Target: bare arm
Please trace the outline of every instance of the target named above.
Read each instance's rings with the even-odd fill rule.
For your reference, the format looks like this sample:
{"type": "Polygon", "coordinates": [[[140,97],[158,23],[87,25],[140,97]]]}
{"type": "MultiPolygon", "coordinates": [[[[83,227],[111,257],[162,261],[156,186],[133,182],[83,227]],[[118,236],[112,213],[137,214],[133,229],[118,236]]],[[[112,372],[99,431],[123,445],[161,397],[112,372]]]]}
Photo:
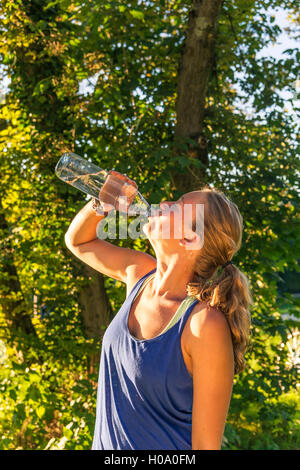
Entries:
{"type": "Polygon", "coordinates": [[[220,450],[223,435],[232,392],[234,373],[234,362],[233,349],[229,326],[223,314],[218,310],[210,307],[192,316],[190,325],[189,352],[192,359],[193,382],[194,394],[192,416],[192,450],[220,450]]]}
{"type": "Polygon", "coordinates": [[[88,242],[93,240],[97,238],[96,231],[97,226],[100,220],[102,220],[105,216],[98,216],[92,208],[92,198],[76,215],[72,221],[65,235],[65,242],[74,246],[88,242]]]}
{"type": "Polygon", "coordinates": [[[78,258],[96,270],[108,276],[126,283],[129,281],[133,284],[136,279],[141,277],[156,266],[156,260],[148,254],[127,248],[117,246],[104,240],[98,239],[96,231],[99,222],[104,216],[97,215],[92,208],[92,199],[80,210],[72,221],[65,235],[65,243],[69,250],[78,258]]]}

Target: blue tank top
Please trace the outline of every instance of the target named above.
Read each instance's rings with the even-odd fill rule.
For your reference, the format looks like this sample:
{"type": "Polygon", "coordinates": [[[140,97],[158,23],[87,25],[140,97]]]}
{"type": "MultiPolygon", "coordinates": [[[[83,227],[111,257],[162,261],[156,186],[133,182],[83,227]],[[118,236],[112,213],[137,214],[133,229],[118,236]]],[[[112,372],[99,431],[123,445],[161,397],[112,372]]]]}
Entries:
{"type": "Polygon", "coordinates": [[[133,337],[128,328],[128,316],[135,296],[143,282],[147,277],[156,271],[156,267],[138,280],[118,312],[106,330],[103,337],[98,382],[95,429],[92,450],[191,450],[192,409],[193,399],[193,382],[184,362],[180,339],[185,324],[193,308],[198,301],[196,298],[188,307],[178,322],[165,332],[151,339],[140,340],[133,337]]]}

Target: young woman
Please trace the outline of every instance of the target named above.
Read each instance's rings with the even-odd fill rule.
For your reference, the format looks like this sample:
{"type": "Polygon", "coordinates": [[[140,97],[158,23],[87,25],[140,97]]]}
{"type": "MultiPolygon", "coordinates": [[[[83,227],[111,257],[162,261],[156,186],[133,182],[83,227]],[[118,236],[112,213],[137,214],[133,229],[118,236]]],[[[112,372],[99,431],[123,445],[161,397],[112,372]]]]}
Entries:
{"type": "Polygon", "coordinates": [[[155,258],[146,253],[117,246],[96,237],[96,229],[100,216],[95,213],[91,201],[76,215],[65,236],[66,245],[76,257],[106,275],[126,283],[127,287],[127,298],[107,329],[103,338],[99,374],[96,419],[92,450],[220,450],[232,392],[234,375],[245,369],[244,355],[248,347],[251,322],[249,307],[252,301],[248,279],[231,260],[241,246],[243,221],[237,206],[219,190],[206,186],[201,190],[188,193],[175,202],[164,202],[160,204],[161,211],[151,218],[143,228],[155,252],[155,258]],[[188,230],[181,239],[174,237],[174,218],[177,210],[183,210],[187,203],[194,209],[188,222],[188,230]],[[200,243],[201,235],[195,231],[195,213],[199,204],[204,204],[204,243],[200,243]],[[170,226],[170,237],[159,236],[166,225],[170,226]]]}

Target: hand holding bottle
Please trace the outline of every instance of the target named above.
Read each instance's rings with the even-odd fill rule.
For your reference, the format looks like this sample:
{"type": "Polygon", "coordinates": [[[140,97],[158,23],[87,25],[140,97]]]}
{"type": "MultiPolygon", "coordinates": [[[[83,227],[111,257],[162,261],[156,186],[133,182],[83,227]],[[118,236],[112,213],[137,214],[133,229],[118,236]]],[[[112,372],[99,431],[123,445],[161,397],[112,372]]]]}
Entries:
{"type": "Polygon", "coordinates": [[[112,206],[116,209],[122,212],[127,212],[138,190],[137,184],[126,175],[118,172],[114,170],[110,170],[107,178],[99,193],[99,199],[104,210],[106,210],[104,206],[108,207],[112,206]]]}
{"type": "Polygon", "coordinates": [[[103,210],[106,212],[115,208],[121,212],[125,212],[130,216],[141,214],[149,216],[151,209],[149,204],[138,190],[137,184],[126,175],[114,170],[108,171],[97,166],[91,162],[73,153],[64,153],[56,165],[55,170],[55,174],[63,181],[91,196],[100,202],[103,210]]]}
{"type": "Polygon", "coordinates": [[[91,205],[92,208],[98,216],[107,216],[110,211],[113,210],[114,210],[114,206],[110,204],[105,203],[93,197],[92,196],[91,205]]]}

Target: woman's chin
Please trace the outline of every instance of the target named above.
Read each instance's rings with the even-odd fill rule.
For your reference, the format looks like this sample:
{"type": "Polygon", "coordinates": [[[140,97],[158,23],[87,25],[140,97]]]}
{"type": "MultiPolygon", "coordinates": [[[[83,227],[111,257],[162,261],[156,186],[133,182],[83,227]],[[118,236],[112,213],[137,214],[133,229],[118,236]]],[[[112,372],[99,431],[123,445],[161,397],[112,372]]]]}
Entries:
{"type": "Polygon", "coordinates": [[[150,227],[150,222],[148,222],[142,225],[142,230],[147,237],[149,238],[150,232],[151,232],[150,227]]]}
{"type": "Polygon", "coordinates": [[[158,234],[156,234],[157,230],[155,230],[155,228],[151,222],[150,220],[149,222],[148,222],[142,226],[142,229],[144,233],[147,237],[149,239],[155,239],[159,238],[158,234]]]}
{"type": "Polygon", "coordinates": [[[142,225],[142,230],[147,236],[148,234],[148,230],[149,222],[148,222],[142,225]]]}

